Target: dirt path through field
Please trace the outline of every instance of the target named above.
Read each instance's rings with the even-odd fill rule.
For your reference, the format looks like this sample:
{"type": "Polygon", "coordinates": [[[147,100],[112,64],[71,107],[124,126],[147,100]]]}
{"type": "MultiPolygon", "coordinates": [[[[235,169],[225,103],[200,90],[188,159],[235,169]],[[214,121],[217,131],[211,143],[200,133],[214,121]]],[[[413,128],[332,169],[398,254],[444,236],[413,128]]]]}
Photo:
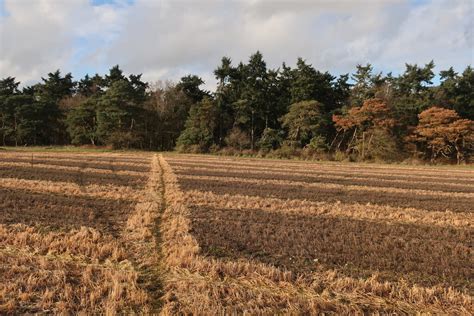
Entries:
{"type": "Polygon", "coordinates": [[[146,196],[141,203],[136,204],[136,212],[128,220],[129,227],[143,227],[143,231],[137,233],[136,254],[141,268],[139,272],[139,285],[147,291],[149,300],[148,304],[150,309],[149,313],[153,315],[159,314],[162,308],[163,284],[163,279],[165,267],[162,261],[162,251],[161,247],[162,239],[160,230],[161,216],[166,206],[164,196],[164,191],[163,170],[158,155],[154,155],[152,159],[149,179],[145,191],[146,196]]]}
{"type": "Polygon", "coordinates": [[[162,263],[161,236],[160,232],[161,214],[165,206],[163,196],[163,172],[158,155],[142,154],[130,155],[140,166],[140,170],[124,171],[127,166],[120,160],[121,156],[104,154],[91,157],[90,168],[85,170],[81,155],[69,155],[67,159],[59,154],[52,156],[40,166],[7,161],[16,154],[1,154],[0,160],[0,314],[76,314],[99,315],[135,314],[142,315],[158,314],[162,311],[163,279],[165,267],[162,263]],[[95,163],[93,158],[101,159],[100,164],[95,163]]]}

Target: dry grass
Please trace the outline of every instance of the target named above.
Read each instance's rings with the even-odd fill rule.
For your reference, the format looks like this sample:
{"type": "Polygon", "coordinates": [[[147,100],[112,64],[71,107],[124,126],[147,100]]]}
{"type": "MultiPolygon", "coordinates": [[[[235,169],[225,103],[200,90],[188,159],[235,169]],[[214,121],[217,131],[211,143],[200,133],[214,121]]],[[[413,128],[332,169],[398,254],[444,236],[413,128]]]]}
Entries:
{"type": "MultiPolygon", "coordinates": [[[[225,314],[240,313],[260,314],[371,313],[399,313],[470,314],[474,311],[472,296],[472,269],[474,265],[472,253],[472,197],[470,193],[456,192],[450,201],[461,200],[452,213],[421,208],[404,208],[403,200],[420,196],[427,197],[450,198],[449,194],[432,190],[428,183],[425,190],[402,190],[367,187],[355,191],[360,195],[369,191],[384,196],[393,192],[404,194],[396,199],[379,199],[380,205],[324,201],[326,195],[321,196],[321,186],[330,190],[350,191],[352,187],[315,185],[318,189],[303,196],[309,200],[299,200],[298,192],[313,185],[306,183],[296,185],[284,182],[280,189],[270,180],[246,179],[247,173],[242,172],[240,177],[229,181],[229,177],[209,177],[206,182],[199,180],[204,175],[194,176],[192,168],[176,176],[166,161],[162,160],[167,206],[162,222],[163,248],[169,270],[165,283],[167,292],[163,313],[225,314]]],[[[222,168],[247,168],[232,159],[230,167],[226,161],[211,157],[191,156],[170,156],[166,159],[172,165],[189,166],[207,164],[222,168]]],[[[284,163],[293,169],[302,169],[309,166],[305,163],[284,163]]],[[[261,165],[256,161],[243,163],[257,169],[261,165]]],[[[472,180],[469,172],[461,172],[468,182],[472,180]]],[[[401,174],[409,171],[396,169],[401,174]]]]}
{"type": "Polygon", "coordinates": [[[159,183],[157,158],[148,155],[80,154],[65,154],[43,155],[41,163],[31,164],[19,160],[28,158],[28,153],[0,155],[0,206],[3,211],[0,218],[0,314],[48,313],[57,314],[105,314],[109,315],[134,313],[147,314],[156,312],[159,305],[161,269],[159,265],[160,252],[157,243],[156,221],[159,215],[161,201],[157,195],[156,188],[159,183]],[[84,158],[89,160],[85,165],[84,158]]]}
{"type": "Polygon", "coordinates": [[[19,179],[17,178],[0,178],[0,188],[4,190],[21,190],[39,193],[47,193],[78,197],[87,197],[107,199],[111,200],[138,201],[143,197],[142,193],[138,190],[126,186],[104,185],[90,184],[92,185],[80,185],[76,183],[44,180],[45,181],[19,179]]]}
{"type": "Polygon", "coordinates": [[[287,171],[259,170],[258,168],[252,169],[245,168],[243,169],[236,168],[230,169],[227,167],[215,167],[174,166],[173,170],[178,175],[192,174],[196,176],[244,177],[247,179],[257,179],[280,180],[311,183],[327,183],[349,185],[357,185],[387,188],[385,187],[408,189],[426,189],[428,181],[430,190],[445,192],[453,192],[474,193],[474,183],[460,183],[455,180],[445,181],[438,178],[432,179],[433,178],[426,179],[417,177],[403,178],[391,178],[376,176],[373,175],[369,177],[358,176],[357,172],[338,174],[329,174],[325,172],[316,173],[287,171]]]}
{"type": "Polygon", "coordinates": [[[122,266],[109,267],[102,265],[82,265],[74,261],[61,260],[55,257],[51,258],[43,256],[34,256],[17,252],[9,253],[2,252],[0,258],[0,272],[2,276],[2,283],[0,287],[0,312],[4,314],[43,313],[64,314],[74,312],[85,314],[115,314],[119,311],[140,311],[147,300],[146,293],[137,286],[137,274],[132,267],[122,266]]]}
{"type": "MultiPolygon", "coordinates": [[[[416,195],[429,195],[445,197],[464,198],[470,199],[474,202],[474,193],[456,192],[449,192],[437,191],[429,189],[409,189],[388,187],[384,187],[361,185],[327,183],[295,181],[278,179],[257,179],[240,177],[222,176],[183,175],[179,179],[200,181],[199,180],[230,183],[242,183],[254,185],[269,186],[277,185],[290,187],[306,187],[320,189],[327,189],[333,191],[341,190],[348,191],[361,191],[383,193],[396,193],[416,195]]],[[[425,187],[426,188],[430,187],[428,182],[425,187]]]]}
{"type": "Polygon", "coordinates": [[[467,315],[474,313],[473,289],[474,189],[474,172],[469,170],[453,170],[418,167],[352,165],[228,158],[194,155],[167,155],[166,160],[160,156],[137,153],[32,153],[21,151],[0,154],[0,314],[80,314],[84,315],[149,314],[175,315],[180,314],[214,315],[233,314],[440,314],[467,315]]]}
{"type": "MultiPolygon", "coordinates": [[[[0,165],[0,178],[14,178],[30,180],[68,182],[75,183],[81,186],[93,184],[100,185],[107,185],[128,186],[139,190],[146,182],[147,178],[146,173],[139,175],[129,175],[119,174],[115,172],[105,173],[86,172],[81,168],[74,170],[63,170],[59,168],[55,169],[48,167],[34,166],[36,165],[20,166],[18,165],[13,167],[0,165]]],[[[117,168],[111,163],[108,168],[117,168]]]]}
{"type": "Polygon", "coordinates": [[[316,202],[305,200],[284,199],[272,198],[263,198],[256,196],[248,196],[233,194],[228,194],[220,195],[210,192],[195,190],[187,191],[187,203],[190,205],[211,205],[214,207],[225,209],[258,209],[286,214],[290,213],[318,216],[351,218],[383,223],[400,223],[443,226],[464,228],[471,229],[474,227],[474,213],[467,212],[439,212],[422,210],[411,208],[404,208],[386,205],[382,206],[370,204],[359,204],[355,203],[349,204],[321,202],[316,202]]]}
{"type": "Polygon", "coordinates": [[[183,190],[197,190],[208,191],[218,194],[236,194],[269,198],[284,198],[332,202],[341,202],[347,204],[356,203],[365,204],[390,205],[436,211],[471,212],[474,201],[473,193],[456,193],[427,190],[416,190],[393,188],[382,188],[363,186],[350,186],[320,183],[299,183],[281,180],[265,180],[240,178],[210,177],[187,175],[180,175],[180,185],[183,190]]]}
{"type": "MultiPolygon", "coordinates": [[[[149,170],[149,165],[147,168],[143,167],[140,167],[141,171],[126,170],[126,167],[114,164],[114,169],[110,169],[110,165],[100,165],[96,163],[92,164],[79,164],[74,165],[54,164],[48,161],[44,161],[40,163],[36,162],[33,164],[36,168],[56,170],[73,171],[85,173],[112,174],[134,176],[142,177],[146,176],[149,170]]],[[[32,166],[32,164],[28,162],[8,162],[2,161],[0,163],[0,167],[4,167],[14,169],[18,167],[28,167],[32,166]]]]}
{"type": "Polygon", "coordinates": [[[352,167],[348,167],[347,164],[342,167],[332,164],[328,165],[303,163],[301,162],[293,162],[294,166],[288,166],[277,161],[272,164],[259,162],[258,161],[251,163],[245,162],[238,162],[214,161],[206,159],[196,160],[188,160],[181,158],[177,159],[173,158],[173,167],[184,167],[197,169],[204,168],[218,169],[223,168],[230,172],[238,170],[247,171],[277,172],[283,172],[298,175],[315,175],[342,176],[369,179],[374,177],[378,179],[391,179],[410,180],[417,179],[421,180],[426,179],[437,180],[444,182],[474,184],[473,171],[465,170],[456,170],[452,172],[446,169],[427,171],[412,171],[409,169],[403,169],[399,168],[394,170],[390,168],[384,169],[373,167],[370,168],[366,166],[359,167],[355,163],[352,167]]]}
{"type": "Polygon", "coordinates": [[[472,178],[474,173],[474,169],[441,168],[424,166],[422,167],[380,164],[335,163],[321,162],[323,163],[304,161],[273,160],[257,158],[253,159],[248,159],[221,157],[215,157],[199,155],[195,156],[189,155],[184,156],[176,155],[167,155],[174,163],[189,164],[195,165],[202,164],[211,164],[215,166],[220,166],[252,168],[252,167],[299,171],[325,170],[332,171],[340,171],[351,172],[355,171],[363,173],[367,172],[371,173],[376,172],[380,174],[390,174],[429,175],[437,177],[441,175],[472,178]]]}

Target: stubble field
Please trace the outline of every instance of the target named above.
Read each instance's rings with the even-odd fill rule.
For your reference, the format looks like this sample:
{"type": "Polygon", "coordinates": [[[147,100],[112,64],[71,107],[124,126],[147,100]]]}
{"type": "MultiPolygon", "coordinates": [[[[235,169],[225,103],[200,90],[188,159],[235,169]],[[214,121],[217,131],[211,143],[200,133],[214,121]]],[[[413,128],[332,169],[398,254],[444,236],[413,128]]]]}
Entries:
{"type": "Polygon", "coordinates": [[[89,314],[148,313],[154,310],[155,296],[162,294],[151,289],[156,288],[158,257],[153,230],[160,200],[155,196],[158,170],[157,159],[150,154],[43,153],[21,152],[0,152],[0,314],[31,314],[36,313],[59,314],[89,314]]]}
{"type": "Polygon", "coordinates": [[[271,314],[276,313],[309,314],[324,313],[434,313],[469,314],[473,312],[474,274],[473,242],[474,238],[474,174],[473,170],[284,161],[228,158],[196,155],[167,155],[164,166],[170,168],[166,175],[169,208],[176,207],[168,216],[185,221],[184,230],[192,241],[181,240],[181,245],[187,244],[190,250],[176,265],[185,270],[177,273],[174,290],[173,312],[193,313],[218,311],[222,313],[243,312],[271,314]]]}
{"type": "Polygon", "coordinates": [[[156,314],[283,314],[426,313],[471,314],[474,310],[474,255],[474,171],[469,169],[300,162],[191,155],[131,153],[35,153],[22,151],[0,153],[0,313],[59,313],[112,314],[121,313],[156,314]]]}

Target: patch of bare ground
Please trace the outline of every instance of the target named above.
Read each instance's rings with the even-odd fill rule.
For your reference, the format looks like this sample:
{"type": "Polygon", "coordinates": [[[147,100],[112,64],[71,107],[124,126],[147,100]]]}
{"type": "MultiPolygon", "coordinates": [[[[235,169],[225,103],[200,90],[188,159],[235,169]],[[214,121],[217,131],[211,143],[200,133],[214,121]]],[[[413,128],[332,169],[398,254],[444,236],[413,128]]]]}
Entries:
{"type": "MultiPolygon", "coordinates": [[[[422,313],[445,314],[470,314],[474,308],[469,286],[472,250],[472,228],[463,215],[454,213],[461,222],[449,220],[447,212],[434,212],[430,216],[426,210],[409,209],[408,214],[403,216],[403,208],[369,205],[377,220],[371,221],[363,214],[362,205],[353,203],[339,212],[353,216],[346,218],[331,208],[345,205],[337,203],[326,205],[332,210],[332,216],[299,211],[310,203],[315,207],[316,202],[301,201],[299,206],[292,190],[280,199],[267,199],[251,193],[257,189],[251,184],[244,190],[233,190],[237,182],[228,183],[227,178],[214,179],[213,193],[205,192],[210,187],[197,180],[191,191],[191,185],[181,190],[180,176],[176,176],[166,161],[162,160],[164,172],[166,207],[162,222],[163,250],[168,272],[165,282],[164,314],[350,314],[373,313],[409,314],[422,313]],[[268,201],[265,207],[249,207],[240,198],[263,204],[268,201]],[[293,211],[279,209],[282,204],[270,205],[274,201],[294,205],[293,211]],[[401,218],[392,222],[391,209],[397,210],[401,218]],[[230,187],[225,195],[215,194],[222,187],[230,187]],[[424,225],[435,220],[441,218],[437,226],[424,225]],[[438,263],[449,270],[442,271],[438,263]],[[227,205],[221,201],[228,197],[227,205]],[[377,214],[377,208],[381,208],[381,214],[377,214]],[[434,273],[429,275],[423,268],[434,273]],[[444,227],[443,222],[452,224],[444,227]]],[[[188,160],[196,160],[196,156],[191,156],[188,160]]]]}

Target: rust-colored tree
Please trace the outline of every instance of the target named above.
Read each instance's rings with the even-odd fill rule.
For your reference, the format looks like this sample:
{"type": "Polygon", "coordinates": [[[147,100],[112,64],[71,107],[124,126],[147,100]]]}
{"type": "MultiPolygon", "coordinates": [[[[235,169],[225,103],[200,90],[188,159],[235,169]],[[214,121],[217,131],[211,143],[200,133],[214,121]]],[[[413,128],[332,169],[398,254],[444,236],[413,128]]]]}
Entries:
{"type": "Polygon", "coordinates": [[[440,155],[450,159],[454,154],[458,164],[462,161],[471,156],[474,148],[474,121],[467,119],[461,119],[454,110],[442,108],[434,106],[424,111],[418,115],[419,122],[412,135],[408,136],[408,140],[421,146],[427,156],[431,157],[433,163],[440,155]]]}
{"type": "Polygon", "coordinates": [[[383,100],[376,98],[364,101],[362,107],[353,107],[345,115],[333,115],[333,121],[337,130],[337,134],[332,145],[338,140],[337,150],[344,146],[347,154],[356,153],[360,159],[373,158],[383,158],[379,156],[396,150],[396,143],[391,135],[391,129],[395,126],[395,121],[392,117],[391,110],[383,100]]]}

